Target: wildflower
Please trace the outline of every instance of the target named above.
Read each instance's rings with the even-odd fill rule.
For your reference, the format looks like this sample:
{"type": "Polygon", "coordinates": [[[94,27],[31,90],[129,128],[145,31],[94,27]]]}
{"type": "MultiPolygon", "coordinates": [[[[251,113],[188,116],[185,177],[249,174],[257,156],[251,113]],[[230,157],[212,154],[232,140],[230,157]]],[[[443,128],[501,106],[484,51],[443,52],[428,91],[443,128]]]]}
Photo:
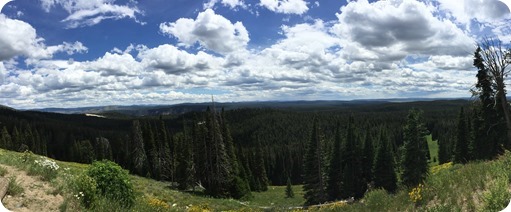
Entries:
{"type": "Polygon", "coordinates": [[[413,203],[417,204],[421,202],[423,198],[422,193],[424,189],[424,185],[423,184],[419,184],[419,185],[411,190],[408,194],[410,198],[413,203]]]}

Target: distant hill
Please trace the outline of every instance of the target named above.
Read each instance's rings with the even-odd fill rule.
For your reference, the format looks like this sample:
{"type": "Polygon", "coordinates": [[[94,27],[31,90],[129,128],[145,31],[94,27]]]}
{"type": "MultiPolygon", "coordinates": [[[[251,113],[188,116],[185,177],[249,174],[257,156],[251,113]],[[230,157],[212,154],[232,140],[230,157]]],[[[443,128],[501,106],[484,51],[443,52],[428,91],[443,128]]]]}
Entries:
{"type": "MultiPolygon", "coordinates": [[[[358,111],[360,106],[370,106],[373,110],[375,105],[382,105],[382,107],[392,107],[393,104],[397,106],[401,103],[406,103],[421,102],[421,105],[437,104],[443,102],[443,104],[457,102],[455,103],[466,102],[467,99],[440,99],[414,98],[412,99],[374,99],[343,101],[334,100],[302,101],[264,101],[242,102],[215,102],[215,109],[220,109],[231,110],[243,108],[266,108],[281,109],[297,111],[326,111],[352,108],[358,111]]],[[[180,115],[190,112],[203,111],[208,107],[212,106],[212,102],[206,102],[202,103],[186,103],[171,105],[142,105],[120,106],[102,106],[92,107],[70,108],[53,108],[33,109],[32,111],[48,112],[66,114],[105,114],[109,117],[126,116],[147,116],[170,115],[180,115]]]]}

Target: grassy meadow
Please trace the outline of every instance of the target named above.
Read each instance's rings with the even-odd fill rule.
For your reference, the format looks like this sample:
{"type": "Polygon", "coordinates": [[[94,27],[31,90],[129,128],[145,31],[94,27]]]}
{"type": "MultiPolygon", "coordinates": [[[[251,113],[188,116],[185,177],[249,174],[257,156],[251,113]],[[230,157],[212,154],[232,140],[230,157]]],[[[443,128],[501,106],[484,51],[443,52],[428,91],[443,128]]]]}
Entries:
{"type": "MultiPolygon", "coordinates": [[[[439,165],[432,165],[430,175],[420,188],[401,188],[394,194],[389,194],[383,190],[375,189],[367,192],[364,198],[354,203],[349,204],[341,202],[308,208],[312,211],[452,211],[499,211],[505,207],[511,197],[509,192],[511,175],[511,153],[508,152],[496,160],[490,161],[475,162],[464,165],[450,163],[439,165]]],[[[210,198],[199,193],[178,191],[170,188],[170,183],[157,181],[132,175],[130,176],[136,195],[136,201],[130,211],[271,211],[302,210],[298,208],[304,203],[302,189],[300,185],[293,186],[295,198],[285,198],[285,186],[270,186],[268,191],[259,193],[253,191],[253,198],[245,201],[210,198]]],[[[55,176],[42,172],[34,171],[29,160],[38,159],[38,156],[4,150],[0,150],[0,163],[18,168],[32,174],[41,176],[41,180],[49,181],[56,190],[52,193],[64,195],[65,200],[59,210],[64,211],[127,211],[121,205],[100,197],[92,209],[84,209],[76,199],[69,183],[86,170],[89,165],[56,161],[60,167],[55,176]]],[[[433,157],[438,157],[433,153],[439,147],[429,136],[428,143],[433,157]]],[[[13,188],[18,190],[32,188],[13,188]]]]}

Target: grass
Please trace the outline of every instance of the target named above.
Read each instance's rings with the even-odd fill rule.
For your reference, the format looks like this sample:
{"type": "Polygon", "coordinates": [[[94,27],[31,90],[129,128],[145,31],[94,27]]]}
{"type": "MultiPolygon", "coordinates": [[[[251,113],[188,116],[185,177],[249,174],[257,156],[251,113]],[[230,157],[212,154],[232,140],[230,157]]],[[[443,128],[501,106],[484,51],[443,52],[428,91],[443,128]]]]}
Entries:
{"type": "MultiPolygon", "coordinates": [[[[511,195],[509,194],[511,173],[511,153],[507,153],[496,160],[492,161],[474,162],[464,165],[454,164],[447,164],[431,167],[432,172],[424,183],[424,188],[420,191],[421,200],[416,203],[412,202],[409,195],[411,188],[400,188],[395,194],[389,194],[382,190],[373,190],[368,192],[362,200],[351,204],[337,203],[319,208],[312,208],[311,211],[334,211],[338,210],[349,211],[497,211],[508,204],[511,195]]],[[[259,193],[253,191],[253,198],[247,201],[241,201],[230,199],[217,199],[206,196],[199,193],[178,191],[170,188],[170,183],[157,181],[132,175],[130,178],[134,186],[137,199],[131,211],[202,211],[206,210],[217,211],[278,211],[289,210],[289,208],[302,206],[304,201],[301,185],[293,185],[294,198],[285,198],[285,186],[270,186],[268,191],[259,193]]],[[[50,182],[65,199],[60,211],[121,211],[126,210],[116,203],[103,198],[99,198],[95,207],[89,210],[83,209],[70,192],[67,182],[84,172],[88,165],[56,161],[60,167],[56,179],[50,182]]],[[[0,163],[17,167],[27,171],[29,167],[22,159],[24,154],[15,152],[0,150],[0,163]]],[[[429,149],[435,151],[435,142],[428,138],[429,149]]],[[[14,179],[12,188],[16,188],[16,180],[14,179]]],[[[437,156],[432,151],[432,157],[437,156]]]]}
{"type": "Polygon", "coordinates": [[[429,160],[429,164],[430,166],[434,166],[439,165],[438,162],[438,141],[436,140],[432,140],[432,136],[430,135],[429,135],[425,138],[427,138],[427,142],[428,146],[430,152],[431,160],[429,160]]]}
{"type": "Polygon", "coordinates": [[[20,186],[19,182],[17,181],[16,177],[13,176],[9,178],[9,182],[7,190],[7,194],[9,195],[16,196],[22,194],[24,192],[24,188],[20,186]]]}

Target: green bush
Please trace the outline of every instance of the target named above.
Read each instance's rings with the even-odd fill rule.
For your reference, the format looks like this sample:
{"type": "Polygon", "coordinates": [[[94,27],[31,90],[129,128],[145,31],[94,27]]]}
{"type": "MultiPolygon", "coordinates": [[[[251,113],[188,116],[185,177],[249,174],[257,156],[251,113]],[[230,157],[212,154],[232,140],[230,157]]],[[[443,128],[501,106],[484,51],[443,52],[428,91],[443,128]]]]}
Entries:
{"type": "Polygon", "coordinates": [[[127,207],[131,207],[134,203],[135,199],[135,196],[132,185],[129,178],[128,172],[115,163],[110,161],[105,160],[100,162],[96,161],[90,166],[86,172],[86,174],[90,177],[96,182],[96,186],[98,193],[102,195],[108,199],[116,201],[127,207]]]}
{"type": "Polygon", "coordinates": [[[24,188],[22,187],[21,186],[17,180],[16,177],[13,176],[9,178],[9,183],[8,185],[7,194],[14,196],[16,196],[23,193],[24,192],[24,188]]]}
{"type": "Polygon", "coordinates": [[[509,184],[508,183],[507,178],[503,177],[498,177],[500,178],[496,179],[489,189],[484,195],[483,200],[484,198],[484,211],[500,211],[506,207],[509,203],[511,195],[510,194],[507,189],[509,184]]]}
{"type": "Polygon", "coordinates": [[[91,207],[97,199],[97,188],[96,181],[92,178],[89,176],[85,174],[81,174],[73,180],[72,187],[73,192],[73,196],[86,208],[91,208],[91,207]]]}

